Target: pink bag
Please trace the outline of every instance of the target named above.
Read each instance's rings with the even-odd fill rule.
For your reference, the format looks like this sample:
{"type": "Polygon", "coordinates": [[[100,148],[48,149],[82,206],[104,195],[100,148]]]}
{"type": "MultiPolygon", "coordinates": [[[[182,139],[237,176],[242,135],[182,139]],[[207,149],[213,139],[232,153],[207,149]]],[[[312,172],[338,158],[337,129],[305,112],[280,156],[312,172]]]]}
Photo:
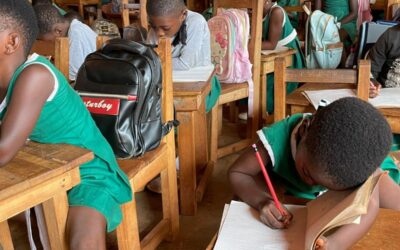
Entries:
{"type": "Polygon", "coordinates": [[[372,21],[373,18],[371,13],[370,4],[370,0],[358,0],[358,12],[357,25],[357,29],[359,29],[359,28],[363,22],[367,21],[368,22],[372,21]]]}

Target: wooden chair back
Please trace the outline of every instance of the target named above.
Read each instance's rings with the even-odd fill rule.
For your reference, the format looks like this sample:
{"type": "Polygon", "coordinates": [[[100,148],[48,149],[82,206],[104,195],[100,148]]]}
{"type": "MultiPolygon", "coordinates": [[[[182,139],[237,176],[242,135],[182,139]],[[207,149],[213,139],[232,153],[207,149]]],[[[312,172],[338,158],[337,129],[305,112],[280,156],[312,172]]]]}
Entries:
{"type": "Polygon", "coordinates": [[[304,4],[308,10],[312,11],[312,6],[311,1],[307,0],[299,0],[299,5],[295,6],[287,6],[283,7],[288,14],[292,12],[297,12],[298,14],[298,26],[296,30],[297,30],[298,37],[300,41],[304,41],[305,39],[305,32],[307,23],[308,15],[305,11],[303,7],[304,4]]]}
{"type": "Polygon", "coordinates": [[[329,84],[344,83],[353,84],[354,88],[356,88],[356,93],[358,97],[364,100],[368,100],[369,92],[370,61],[365,60],[360,60],[358,69],[287,69],[285,60],[282,58],[277,58],[275,61],[274,100],[275,109],[274,112],[274,121],[276,122],[286,118],[286,84],[290,82],[309,83],[331,83],[329,84]]]}
{"type": "MultiPolygon", "coordinates": [[[[122,17],[122,21],[123,27],[126,27],[130,25],[130,20],[129,13],[130,9],[136,9],[137,4],[129,4],[128,0],[123,0],[121,1],[122,5],[122,11],[121,9],[122,17]]],[[[140,0],[140,5],[139,9],[140,15],[140,25],[147,30],[148,30],[148,18],[146,9],[147,1],[148,0],[140,0]]]]}
{"type": "Polygon", "coordinates": [[[43,56],[48,57],[53,63],[57,69],[59,69],[62,74],[69,80],[69,41],[67,37],[56,38],[56,41],[48,41],[36,40],[31,49],[31,53],[36,53],[43,56]]]}

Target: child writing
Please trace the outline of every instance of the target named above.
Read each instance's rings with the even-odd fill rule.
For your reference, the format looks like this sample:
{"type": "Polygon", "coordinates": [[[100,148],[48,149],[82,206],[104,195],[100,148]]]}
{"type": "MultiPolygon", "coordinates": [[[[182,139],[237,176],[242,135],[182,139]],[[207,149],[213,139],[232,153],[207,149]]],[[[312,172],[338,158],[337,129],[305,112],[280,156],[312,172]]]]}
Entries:
{"type": "Polygon", "coordinates": [[[88,54],[94,52],[96,49],[96,44],[97,34],[88,26],[76,19],[71,19],[60,14],[55,7],[48,5],[34,5],[39,27],[39,39],[43,40],[52,41],[59,37],[69,37],[69,80],[75,81],[77,73],[84,60],[88,54]]]}
{"type": "MultiPolygon", "coordinates": [[[[279,47],[286,47],[296,49],[297,53],[293,55],[292,59],[293,63],[291,68],[304,68],[304,57],[302,53],[300,43],[297,37],[297,33],[289,21],[289,19],[284,9],[271,0],[264,0],[264,5],[263,12],[264,18],[263,22],[262,47],[263,50],[273,50],[279,47]]],[[[267,112],[272,113],[274,109],[274,75],[270,73],[267,77],[267,112]]],[[[297,87],[297,83],[289,83],[287,89],[289,93],[297,87]]]]}
{"type": "Polygon", "coordinates": [[[75,145],[93,151],[95,156],[93,160],[80,166],[81,183],[68,192],[69,209],[66,228],[69,241],[70,249],[105,249],[105,241],[106,231],[111,231],[115,229],[122,219],[120,205],[132,199],[131,189],[126,176],[119,168],[111,148],[96,126],[82,101],[63,76],[51,63],[42,57],[35,54],[27,56],[38,33],[38,29],[34,10],[27,0],[1,0],[0,5],[0,120],[0,168],[11,160],[28,139],[38,142],[56,144],[62,143],[75,145]]]}
{"type": "MultiPolygon", "coordinates": [[[[275,178],[281,181],[287,193],[299,198],[314,199],[324,189],[343,190],[361,185],[372,173],[381,171],[378,167],[387,155],[391,145],[391,130],[384,117],[371,105],[357,98],[343,98],[317,111],[315,115],[296,114],[271,126],[257,132],[260,139],[258,147],[265,165],[275,178]]],[[[249,149],[232,166],[229,171],[229,179],[235,193],[244,201],[260,212],[260,220],[271,228],[283,228],[289,226],[292,217],[287,210],[287,216],[281,216],[266,188],[265,182],[260,181],[261,170],[253,151],[249,149]]],[[[379,207],[400,210],[400,188],[392,179],[385,175],[373,196],[368,209],[368,214],[362,217],[360,225],[350,225],[344,226],[320,243],[330,249],[347,249],[365,234],[374,220],[379,207]]],[[[399,172],[396,168],[388,171],[399,172]]],[[[380,167],[385,170],[385,166],[380,167]]]]}

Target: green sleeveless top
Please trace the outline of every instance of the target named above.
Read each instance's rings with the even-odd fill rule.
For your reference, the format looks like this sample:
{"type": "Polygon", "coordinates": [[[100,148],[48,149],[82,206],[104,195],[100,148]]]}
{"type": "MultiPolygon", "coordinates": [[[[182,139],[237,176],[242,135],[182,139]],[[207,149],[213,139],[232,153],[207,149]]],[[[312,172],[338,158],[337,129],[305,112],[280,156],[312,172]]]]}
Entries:
{"type": "MultiPolygon", "coordinates": [[[[339,21],[349,14],[350,12],[349,0],[324,0],[323,3],[323,11],[333,16],[337,17],[337,21],[339,21]]],[[[352,42],[354,42],[357,34],[357,28],[356,24],[357,20],[357,16],[356,18],[352,20],[352,21],[345,24],[341,24],[341,28],[345,30],[348,34],[352,42]]]]}
{"type": "MultiPolygon", "coordinates": [[[[262,40],[268,40],[270,18],[273,8],[280,8],[284,14],[284,18],[282,26],[282,31],[280,39],[278,42],[277,47],[281,47],[284,46],[290,48],[296,49],[297,53],[292,56],[292,66],[289,68],[298,68],[300,69],[305,67],[304,56],[301,50],[301,46],[297,36],[297,32],[289,21],[287,14],[284,9],[275,3],[271,8],[268,15],[266,15],[263,21],[262,40]]],[[[267,109],[268,113],[273,113],[274,107],[274,74],[272,73],[267,75],[267,109]]],[[[297,83],[289,83],[287,86],[287,92],[289,93],[297,88],[297,83]]]]}
{"type": "Polygon", "coordinates": [[[93,151],[95,158],[91,161],[80,166],[81,184],[76,187],[70,192],[68,197],[70,205],[80,205],[93,207],[103,213],[107,220],[109,230],[114,229],[119,223],[122,217],[119,207],[119,205],[131,200],[132,196],[129,182],[126,176],[118,166],[114,155],[112,149],[95,124],[81,99],[78,95],[71,87],[64,77],[49,61],[42,57],[34,54],[22,65],[15,72],[10,82],[5,99],[0,106],[0,120],[3,118],[7,110],[7,105],[13,97],[13,91],[16,80],[23,70],[28,66],[34,64],[39,64],[45,66],[51,73],[55,80],[54,90],[43,107],[39,117],[33,130],[29,137],[33,141],[42,143],[57,144],[63,143],[77,146],[93,151]],[[75,193],[79,198],[71,197],[71,193],[75,193]],[[91,193],[91,197],[87,197],[87,193],[91,193]]]}

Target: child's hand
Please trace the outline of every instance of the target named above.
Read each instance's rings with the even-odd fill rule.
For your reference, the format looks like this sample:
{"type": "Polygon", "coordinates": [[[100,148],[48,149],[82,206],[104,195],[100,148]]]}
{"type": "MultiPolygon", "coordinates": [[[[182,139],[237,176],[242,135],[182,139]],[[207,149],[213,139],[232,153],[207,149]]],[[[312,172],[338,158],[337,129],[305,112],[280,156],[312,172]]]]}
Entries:
{"type": "Polygon", "coordinates": [[[282,215],[272,200],[269,200],[263,204],[259,209],[260,213],[260,220],[269,227],[273,229],[278,229],[287,228],[291,221],[293,217],[291,213],[282,205],[282,207],[285,211],[285,215],[282,215]]]}
{"type": "Polygon", "coordinates": [[[327,239],[323,236],[321,236],[316,240],[315,244],[315,248],[313,249],[318,250],[327,250],[328,248],[328,243],[327,239]]]}
{"type": "Polygon", "coordinates": [[[369,94],[369,98],[374,98],[379,95],[379,94],[381,87],[380,83],[379,83],[376,81],[371,79],[370,82],[369,94]]]}

